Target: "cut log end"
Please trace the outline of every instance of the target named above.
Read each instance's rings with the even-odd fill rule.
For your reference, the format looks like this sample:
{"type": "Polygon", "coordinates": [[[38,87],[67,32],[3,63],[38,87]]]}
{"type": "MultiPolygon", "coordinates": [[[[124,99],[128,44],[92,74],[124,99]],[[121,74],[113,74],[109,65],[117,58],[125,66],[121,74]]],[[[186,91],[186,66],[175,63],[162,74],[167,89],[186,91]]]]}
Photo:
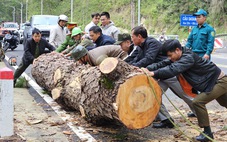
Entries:
{"type": "Polygon", "coordinates": [[[54,74],[54,84],[57,84],[58,81],[61,77],[61,70],[59,69],[57,69],[54,74]]]}
{"type": "Polygon", "coordinates": [[[114,71],[118,63],[118,60],[117,59],[112,57],[107,57],[109,58],[104,59],[100,65],[99,66],[100,71],[104,74],[108,74],[114,71]]]}
{"type": "Polygon", "coordinates": [[[56,88],[55,88],[51,91],[52,97],[55,101],[57,99],[60,97],[62,88],[60,87],[56,88]]]}
{"type": "Polygon", "coordinates": [[[150,125],[152,123],[156,116],[160,108],[161,98],[161,90],[157,82],[152,78],[150,79],[151,81],[151,86],[148,79],[146,75],[144,75],[140,74],[132,77],[119,87],[118,93],[117,95],[116,104],[118,107],[118,114],[119,118],[122,122],[124,124],[129,128],[132,129],[138,129],[143,128],[150,125]]]}

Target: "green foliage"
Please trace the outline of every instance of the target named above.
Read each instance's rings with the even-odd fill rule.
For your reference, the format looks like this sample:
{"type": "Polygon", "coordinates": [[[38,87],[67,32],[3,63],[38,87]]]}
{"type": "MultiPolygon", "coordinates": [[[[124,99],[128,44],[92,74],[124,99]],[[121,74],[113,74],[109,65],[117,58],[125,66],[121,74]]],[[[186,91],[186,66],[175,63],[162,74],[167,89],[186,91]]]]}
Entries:
{"type": "MultiPolygon", "coordinates": [[[[209,12],[208,23],[212,25],[216,29],[217,33],[222,32],[220,33],[226,32],[227,21],[224,19],[227,19],[227,4],[226,0],[141,0],[140,10],[141,18],[141,24],[145,26],[150,34],[159,34],[164,31],[168,34],[176,34],[181,35],[180,38],[185,38],[188,36],[188,32],[187,27],[180,27],[180,19],[179,21],[180,14],[191,14],[202,8],[209,12]]],[[[115,26],[119,27],[122,31],[126,32],[130,32],[132,25],[136,26],[138,23],[138,1],[136,0],[73,0],[73,18],[71,19],[71,6],[70,4],[71,0],[43,0],[43,14],[47,14],[56,15],[64,14],[68,15],[69,19],[78,23],[82,30],[91,20],[91,14],[95,12],[100,12],[107,11],[111,14],[111,19],[115,24],[115,26]],[[132,4],[134,1],[134,11],[131,10],[132,4]],[[132,13],[134,13],[134,22],[132,19],[132,13]]],[[[2,6],[0,10],[1,18],[0,20],[12,21],[12,12],[11,14],[12,9],[10,6],[16,6],[16,21],[20,24],[20,2],[24,3],[23,4],[23,19],[24,23],[26,18],[25,19],[26,0],[6,0],[0,2],[2,6]]],[[[27,15],[28,19],[33,15],[37,14],[41,14],[41,0],[28,0],[28,11],[27,15]]]]}
{"type": "Polygon", "coordinates": [[[113,81],[108,78],[109,77],[104,76],[103,77],[100,81],[101,84],[104,88],[109,89],[113,89],[114,88],[114,84],[113,81]]]}
{"type": "Polygon", "coordinates": [[[17,83],[16,81],[15,87],[20,88],[28,88],[29,87],[28,84],[28,80],[24,77],[20,77],[19,79],[18,77],[17,83]]]}

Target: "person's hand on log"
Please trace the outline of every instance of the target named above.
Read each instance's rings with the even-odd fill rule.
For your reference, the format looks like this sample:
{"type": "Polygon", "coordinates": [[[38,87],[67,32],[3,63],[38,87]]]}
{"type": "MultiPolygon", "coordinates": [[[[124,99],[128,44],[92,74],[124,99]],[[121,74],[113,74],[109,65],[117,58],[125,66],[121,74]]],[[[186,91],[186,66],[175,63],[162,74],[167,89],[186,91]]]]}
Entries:
{"type": "Polygon", "coordinates": [[[149,71],[147,68],[141,68],[142,71],[149,76],[154,76],[154,72],[153,71],[149,71]]]}
{"type": "Polygon", "coordinates": [[[37,58],[33,60],[33,66],[37,60],[37,58]]]}
{"type": "Polygon", "coordinates": [[[51,55],[56,54],[60,54],[58,52],[54,51],[50,52],[51,55]]]}
{"type": "Polygon", "coordinates": [[[71,56],[71,52],[65,55],[67,57],[71,56]]]}
{"type": "Polygon", "coordinates": [[[140,72],[141,69],[139,67],[133,66],[134,70],[136,70],[140,72]]]}

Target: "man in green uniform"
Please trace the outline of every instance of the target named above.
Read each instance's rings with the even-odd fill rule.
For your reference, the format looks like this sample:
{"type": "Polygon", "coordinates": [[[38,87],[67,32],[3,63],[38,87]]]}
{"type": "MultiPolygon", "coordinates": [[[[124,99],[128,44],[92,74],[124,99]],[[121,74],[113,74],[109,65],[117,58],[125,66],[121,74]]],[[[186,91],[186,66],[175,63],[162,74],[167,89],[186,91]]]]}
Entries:
{"type": "Polygon", "coordinates": [[[65,50],[68,46],[70,47],[74,45],[75,44],[75,40],[71,37],[72,32],[71,34],[73,28],[76,27],[77,27],[77,23],[75,22],[68,22],[67,24],[67,28],[70,32],[66,37],[65,41],[59,46],[58,47],[55,51],[60,53],[61,52],[65,50]]]}
{"type": "Polygon", "coordinates": [[[207,15],[208,15],[206,11],[202,9],[199,9],[198,12],[197,12],[192,15],[196,16],[196,20],[198,23],[198,25],[192,29],[192,30],[188,38],[186,46],[187,48],[191,48],[193,52],[197,53],[200,57],[202,57],[206,59],[210,59],[211,58],[211,54],[213,50],[214,44],[215,35],[215,31],[213,28],[213,27],[206,23],[206,19],[207,15]]]}

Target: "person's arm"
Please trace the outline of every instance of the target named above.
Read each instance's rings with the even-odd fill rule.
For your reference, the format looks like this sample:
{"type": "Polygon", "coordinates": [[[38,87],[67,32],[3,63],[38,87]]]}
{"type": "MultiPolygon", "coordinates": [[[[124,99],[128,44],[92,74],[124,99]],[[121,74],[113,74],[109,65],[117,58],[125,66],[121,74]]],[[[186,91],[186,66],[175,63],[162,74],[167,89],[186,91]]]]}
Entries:
{"type": "Polygon", "coordinates": [[[174,62],[167,66],[163,68],[159,68],[158,70],[152,71],[153,72],[153,76],[158,79],[165,79],[173,77],[179,75],[179,74],[184,72],[191,68],[194,64],[194,62],[195,62],[193,57],[191,56],[182,56],[179,60],[174,62]]]}
{"type": "Polygon", "coordinates": [[[34,55],[32,55],[31,50],[31,48],[35,48],[36,47],[32,47],[31,42],[27,40],[27,41],[24,48],[24,57],[27,61],[32,62],[33,62],[34,58],[34,55]]]}
{"type": "Polygon", "coordinates": [[[50,30],[49,42],[52,46],[56,47],[57,46],[55,42],[56,35],[56,31],[54,27],[53,29],[50,30]]]}
{"type": "Polygon", "coordinates": [[[140,47],[136,47],[136,49],[132,51],[133,52],[129,54],[131,55],[127,55],[129,56],[125,58],[124,61],[128,63],[128,64],[132,64],[132,63],[134,59],[138,54],[138,48],[140,47]]]}
{"type": "Polygon", "coordinates": [[[113,45],[113,42],[109,41],[108,41],[104,42],[105,43],[101,46],[108,45],[113,45]]]}
{"type": "Polygon", "coordinates": [[[192,48],[193,38],[193,33],[192,35],[193,31],[193,28],[189,35],[187,39],[187,42],[185,46],[186,47],[191,49],[192,48]]]}
{"type": "Polygon", "coordinates": [[[46,48],[50,49],[48,50],[50,51],[54,51],[55,49],[55,47],[51,45],[51,44],[47,42],[46,48]]]}
{"type": "Polygon", "coordinates": [[[144,52],[146,52],[144,57],[138,61],[131,64],[138,67],[146,67],[151,64],[154,63],[155,60],[159,52],[160,47],[157,46],[159,46],[157,42],[155,41],[151,42],[146,46],[148,46],[147,49],[148,47],[147,51],[144,52]]]}
{"type": "Polygon", "coordinates": [[[71,52],[71,50],[73,50],[79,43],[80,42],[76,42],[73,46],[71,46],[63,51],[62,53],[65,54],[67,54],[71,52]]]}
{"type": "MultiPolygon", "coordinates": [[[[69,36],[67,36],[64,42],[59,46],[57,48],[55,51],[59,53],[65,50],[68,45],[68,40],[69,42],[68,37],[69,36]]],[[[71,38],[71,37],[70,36],[70,38],[71,38]]]]}
{"type": "Polygon", "coordinates": [[[111,35],[115,40],[116,42],[118,39],[118,35],[120,32],[120,30],[116,27],[114,28],[116,28],[111,34],[111,35]]]}
{"type": "Polygon", "coordinates": [[[168,59],[162,61],[161,62],[155,63],[152,64],[147,66],[146,68],[150,71],[154,71],[160,69],[158,68],[162,68],[166,66],[171,64],[172,62],[168,59]]]}
{"type": "Polygon", "coordinates": [[[210,56],[211,52],[212,53],[214,45],[215,35],[215,31],[212,27],[208,33],[208,40],[207,38],[208,43],[207,44],[207,48],[206,55],[210,56]]]}

